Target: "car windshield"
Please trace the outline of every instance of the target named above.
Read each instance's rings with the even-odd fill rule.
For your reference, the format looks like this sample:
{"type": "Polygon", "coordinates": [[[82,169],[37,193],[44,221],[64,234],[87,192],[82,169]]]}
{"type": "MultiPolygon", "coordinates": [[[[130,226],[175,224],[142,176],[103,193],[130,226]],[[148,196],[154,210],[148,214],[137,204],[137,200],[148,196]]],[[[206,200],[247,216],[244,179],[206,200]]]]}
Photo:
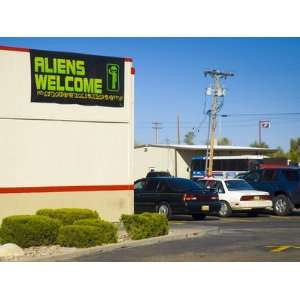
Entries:
{"type": "Polygon", "coordinates": [[[201,189],[200,186],[196,183],[190,180],[186,179],[175,179],[169,181],[169,185],[174,192],[184,192],[194,190],[199,190],[201,189]]]}
{"type": "Polygon", "coordinates": [[[249,190],[253,190],[253,187],[245,181],[243,180],[226,180],[225,183],[228,190],[231,191],[249,190]]]}

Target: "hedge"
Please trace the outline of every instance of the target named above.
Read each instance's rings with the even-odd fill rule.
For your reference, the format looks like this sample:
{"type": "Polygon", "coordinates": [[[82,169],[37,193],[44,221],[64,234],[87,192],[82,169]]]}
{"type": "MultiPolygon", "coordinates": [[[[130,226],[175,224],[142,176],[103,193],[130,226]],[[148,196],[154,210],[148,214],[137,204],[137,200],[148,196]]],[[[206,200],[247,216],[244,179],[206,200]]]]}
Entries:
{"type": "Polygon", "coordinates": [[[130,237],[134,240],[142,239],[147,238],[164,235],[168,234],[169,229],[168,220],[166,216],[155,213],[142,213],[144,214],[132,215],[122,215],[121,220],[123,223],[126,231],[130,237]]]}
{"type": "Polygon", "coordinates": [[[74,225],[81,225],[96,226],[98,230],[101,234],[101,240],[103,244],[112,243],[116,243],[118,238],[117,234],[118,230],[118,228],[113,224],[109,222],[98,219],[81,219],[83,220],[76,221],[75,220],[74,225]]]}
{"type": "Polygon", "coordinates": [[[57,220],[44,216],[28,215],[19,215],[15,216],[10,216],[3,219],[1,228],[0,232],[1,236],[1,241],[4,243],[14,243],[23,248],[34,246],[49,245],[55,244],[61,224],[61,222],[57,220]]]}
{"type": "Polygon", "coordinates": [[[102,233],[97,226],[83,225],[67,225],[61,227],[58,234],[57,243],[62,246],[69,247],[78,247],[80,248],[96,246],[102,244],[102,233]]]}
{"type": "Polygon", "coordinates": [[[36,212],[37,215],[50,217],[51,218],[57,219],[61,221],[63,225],[72,225],[75,221],[83,219],[95,219],[99,218],[99,216],[97,212],[89,209],[73,208],[63,208],[59,209],[41,209],[36,212]]]}

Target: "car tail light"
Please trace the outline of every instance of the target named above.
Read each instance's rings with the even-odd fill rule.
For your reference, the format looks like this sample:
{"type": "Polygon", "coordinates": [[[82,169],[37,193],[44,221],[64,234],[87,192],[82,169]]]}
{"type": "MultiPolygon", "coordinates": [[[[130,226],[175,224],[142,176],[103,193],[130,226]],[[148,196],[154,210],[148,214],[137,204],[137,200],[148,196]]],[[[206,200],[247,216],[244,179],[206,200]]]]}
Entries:
{"type": "Polygon", "coordinates": [[[187,193],[183,195],[183,201],[188,201],[197,200],[197,197],[195,195],[189,194],[187,194],[187,193]]]}
{"type": "Polygon", "coordinates": [[[252,200],[255,198],[252,196],[242,196],[240,199],[240,201],[247,201],[252,200]]]}
{"type": "Polygon", "coordinates": [[[259,200],[270,200],[272,199],[270,195],[249,195],[247,196],[242,196],[240,199],[240,201],[244,201],[259,200]]]}

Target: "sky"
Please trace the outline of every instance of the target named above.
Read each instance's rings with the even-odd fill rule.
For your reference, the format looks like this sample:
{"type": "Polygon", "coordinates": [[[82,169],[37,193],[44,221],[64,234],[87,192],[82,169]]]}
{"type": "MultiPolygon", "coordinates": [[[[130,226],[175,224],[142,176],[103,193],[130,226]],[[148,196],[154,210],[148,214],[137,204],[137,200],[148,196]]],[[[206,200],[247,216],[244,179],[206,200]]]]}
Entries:
{"type": "Polygon", "coordinates": [[[155,143],[155,132],[152,128],[152,122],[161,122],[162,129],[159,130],[159,143],[177,143],[176,117],[180,116],[180,130],[181,142],[186,132],[193,131],[195,135],[194,143],[201,144],[206,142],[208,127],[208,118],[205,113],[211,105],[211,98],[205,95],[205,90],[212,84],[212,78],[204,76],[204,71],[215,69],[234,73],[234,77],[230,77],[222,82],[227,91],[220,114],[229,115],[218,119],[217,137],[228,137],[234,145],[245,146],[258,139],[258,120],[266,120],[271,121],[271,127],[267,129],[262,129],[262,140],[272,147],[280,146],[287,151],[291,138],[300,137],[299,127],[300,123],[300,98],[299,94],[300,70],[300,38],[159,38],[0,38],[0,45],[5,45],[46,50],[66,51],[109,56],[132,57],[136,71],[135,80],[135,142],[140,143],[155,143]]]}

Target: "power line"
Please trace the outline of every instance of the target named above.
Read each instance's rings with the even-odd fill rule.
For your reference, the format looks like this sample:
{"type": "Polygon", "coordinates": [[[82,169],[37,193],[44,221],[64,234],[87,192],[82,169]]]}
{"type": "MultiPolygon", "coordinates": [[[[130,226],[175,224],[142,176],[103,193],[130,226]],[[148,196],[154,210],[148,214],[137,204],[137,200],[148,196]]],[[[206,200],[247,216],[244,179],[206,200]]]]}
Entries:
{"type": "Polygon", "coordinates": [[[274,115],[272,116],[284,115],[282,116],[287,115],[300,115],[300,112],[288,112],[284,113],[245,113],[247,114],[243,113],[239,113],[227,114],[221,114],[225,116],[231,116],[229,117],[236,116],[270,116],[274,115]]]}
{"type": "Polygon", "coordinates": [[[163,128],[159,125],[163,124],[160,122],[152,122],[153,126],[152,128],[155,129],[155,140],[157,145],[158,143],[159,138],[158,135],[158,130],[162,129],[163,128]]]}

